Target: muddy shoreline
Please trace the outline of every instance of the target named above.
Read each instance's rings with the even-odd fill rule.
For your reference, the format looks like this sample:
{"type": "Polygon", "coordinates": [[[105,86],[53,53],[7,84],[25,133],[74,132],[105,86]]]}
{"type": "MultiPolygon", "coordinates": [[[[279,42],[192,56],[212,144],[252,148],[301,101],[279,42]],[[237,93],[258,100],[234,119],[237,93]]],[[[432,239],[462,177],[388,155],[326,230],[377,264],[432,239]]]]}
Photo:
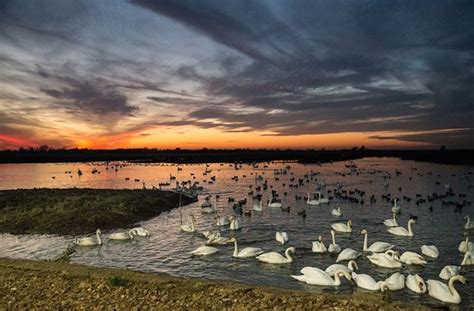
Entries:
{"type": "Polygon", "coordinates": [[[89,267],[67,263],[8,259],[0,258],[0,309],[39,309],[43,310],[76,309],[100,310],[111,309],[121,310],[152,309],[162,309],[169,308],[173,310],[198,309],[239,309],[267,309],[280,310],[285,309],[312,310],[429,310],[426,306],[416,304],[391,301],[389,293],[357,293],[350,295],[317,294],[235,283],[220,282],[188,278],[179,278],[166,275],[149,274],[119,269],[89,267]]]}
{"type": "Polygon", "coordinates": [[[58,189],[41,188],[35,189],[0,190],[0,232],[16,234],[48,234],[69,235],[93,233],[98,228],[102,229],[127,228],[137,223],[157,216],[163,212],[168,211],[179,206],[180,196],[183,206],[192,203],[197,199],[169,191],[133,189],[94,189],[80,188],[58,189]]]}

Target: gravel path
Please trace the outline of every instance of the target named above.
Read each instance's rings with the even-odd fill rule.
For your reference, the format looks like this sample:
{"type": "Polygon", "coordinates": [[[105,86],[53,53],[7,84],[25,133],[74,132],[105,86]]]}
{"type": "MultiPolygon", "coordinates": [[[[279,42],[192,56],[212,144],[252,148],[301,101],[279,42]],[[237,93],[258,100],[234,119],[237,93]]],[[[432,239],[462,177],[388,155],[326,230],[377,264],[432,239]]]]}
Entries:
{"type": "Polygon", "coordinates": [[[147,310],[151,309],[190,310],[229,310],[284,309],[307,310],[422,310],[427,308],[419,305],[394,302],[390,302],[388,294],[374,293],[358,293],[351,296],[320,294],[316,294],[240,284],[235,284],[141,273],[125,270],[89,267],[58,262],[0,259],[0,310],[49,310],[72,309],[103,310],[147,310]]]}

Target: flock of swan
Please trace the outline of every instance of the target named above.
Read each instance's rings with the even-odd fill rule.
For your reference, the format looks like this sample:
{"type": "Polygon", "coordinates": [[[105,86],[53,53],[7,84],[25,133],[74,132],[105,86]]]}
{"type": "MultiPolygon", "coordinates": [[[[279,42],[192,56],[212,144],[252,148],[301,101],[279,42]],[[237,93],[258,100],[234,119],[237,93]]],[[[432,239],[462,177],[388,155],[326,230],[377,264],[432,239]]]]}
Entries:
{"type": "MultiPolygon", "coordinates": [[[[459,252],[464,253],[462,262],[458,265],[447,265],[439,273],[440,280],[430,279],[426,281],[418,274],[411,274],[405,275],[396,270],[406,266],[424,266],[429,264],[425,257],[435,261],[440,255],[438,248],[434,245],[421,245],[420,250],[421,254],[411,251],[401,251],[397,245],[383,241],[376,241],[369,244],[369,231],[363,228],[359,232],[363,240],[362,249],[344,248],[336,242],[336,234],[353,234],[354,230],[352,220],[345,222],[333,222],[330,227],[331,243],[325,246],[322,235],[311,245],[312,252],[322,254],[327,253],[337,255],[335,263],[325,268],[307,266],[302,268],[299,275],[289,275],[294,279],[307,284],[321,286],[340,286],[344,278],[356,286],[366,290],[375,291],[394,291],[406,288],[418,294],[427,294],[434,298],[444,302],[457,304],[461,302],[461,297],[454,286],[456,282],[465,283],[466,279],[462,274],[462,266],[474,265],[474,248],[473,243],[469,241],[469,230],[474,229],[474,224],[470,220],[469,216],[465,216],[466,222],[464,226],[465,240],[461,241],[458,248],[459,252]],[[358,260],[366,260],[376,266],[390,269],[394,271],[387,279],[376,280],[369,274],[359,272],[358,260]]],[[[221,228],[234,232],[242,228],[242,224],[239,215],[226,216],[220,215],[208,196],[201,206],[202,212],[206,214],[213,214],[215,230],[198,232],[195,217],[191,215],[188,223],[184,223],[183,218],[180,211],[181,222],[179,230],[185,233],[198,233],[206,239],[206,243],[191,251],[192,256],[208,256],[221,252],[219,245],[233,244],[234,248],[232,256],[238,258],[254,258],[260,262],[271,264],[289,264],[294,261],[295,247],[289,246],[283,254],[275,251],[265,252],[263,248],[255,247],[239,248],[238,241],[235,237],[226,237],[221,234],[221,228]]],[[[413,228],[416,224],[416,217],[409,217],[406,227],[400,226],[397,217],[402,208],[394,198],[391,210],[391,217],[380,222],[380,226],[385,226],[387,232],[395,236],[410,238],[414,236],[413,228]]],[[[246,212],[249,217],[252,212],[261,212],[265,209],[273,209],[290,210],[290,207],[284,207],[280,201],[275,199],[272,192],[268,202],[264,205],[262,197],[253,205],[252,210],[246,212]]],[[[137,236],[148,236],[149,232],[142,228],[135,228],[131,230],[113,233],[107,237],[112,240],[129,240],[137,236]]],[[[329,206],[332,200],[326,198],[317,190],[314,199],[312,193],[308,193],[305,202],[307,207],[318,206],[329,206]]],[[[97,230],[96,237],[77,239],[74,244],[81,246],[102,245],[101,232],[97,230]]],[[[274,240],[281,245],[288,244],[290,240],[289,235],[284,231],[276,231],[274,240]]],[[[331,215],[335,218],[342,217],[342,208],[338,205],[331,209],[331,215]]]]}

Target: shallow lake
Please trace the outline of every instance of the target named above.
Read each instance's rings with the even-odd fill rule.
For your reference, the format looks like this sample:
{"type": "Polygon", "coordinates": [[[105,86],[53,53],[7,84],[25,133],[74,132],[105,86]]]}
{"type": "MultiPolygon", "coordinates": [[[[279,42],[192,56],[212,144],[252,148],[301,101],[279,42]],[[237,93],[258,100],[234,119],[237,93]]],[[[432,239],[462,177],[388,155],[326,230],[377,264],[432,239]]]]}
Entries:
{"type": "MultiPolygon", "coordinates": [[[[316,292],[332,292],[349,293],[359,290],[344,279],[340,288],[319,287],[304,284],[291,278],[290,274],[298,274],[301,267],[312,266],[324,269],[335,262],[337,255],[311,253],[311,243],[321,234],[326,245],[330,243],[330,225],[335,222],[345,222],[350,218],[353,223],[353,234],[336,234],[337,244],[362,251],[363,236],[359,234],[362,229],[367,229],[369,242],[384,241],[395,244],[398,252],[413,251],[421,254],[420,245],[436,245],[441,255],[436,260],[425,257],[428,263],[425,267],[403,265],[399,270],[382,269],[370,263],[364,255],[358,258],[359,273],[366,273],[380,281],[395,272],[418,273],[425,279],[438,279],[439,272],[445,265],[460,264],[463,256],[457,249],[463,238],[464,215],[474,216],[474,206],[467,205],[455,213],[456,206],[443,204],[441,199],[416,204],[416,200],[436,193],[440,195],[451,189],[456,194],[443,200],[452,202],[474,201],[474,188],[469,186],[468,177],[474,178],[474,167],[445,165],[401,160],[393,158],[366,158],[352,162],[357,168],[351,170],[347,162],[307,165],[277,162],[259,163],[257,167],[245,164],[237,168],[229,164],[211,164],[206,168],[212,171],[203,176],[207,165],[179,165],[165,164],[138,164],[122,163],[117,170],[105,163],[23,164],[0,164],[0,189],[31,188],[38,187],[139,188],[156,186],[160,183],[169,182],[171,173],[179,181],[199,181],[204,188],[197,203],[180,208],[185,222],[189,222],[191,214],[195,216],[197,232],[193,234],[180,231],[180,210],[176,209],[140,224],[151,232],[150,238],[138,238],[130,242],[107,241],[106,236],[111,232],[103,232],[106,244],[95,248],[80,248],[72,257],[72,262],[96,266],[123,267],[146,272],[164,272],[172,275],[196,277],[267,285],[316,292]],[[249,192],[266,182],[269,188],[262,191],[264,206],[262,212],[253,212],[251,217],[241,215],[242,229],[235,232],[223,228],[222,236],[236,236],[240,247],[255,246],[265,250],[282,252],[289,246],[295,246],[294,263],[283,265],[262,264],[255,259],[236,259],[232,257],[233,245],[217,246],[221,252],[207,257],[192,257],[189,252],[206,243],[200,231],[215,229],[214,214],[202,214],[200,205],[206,195],[213,195],[212,203],[217,205],[220,215],[234,215],[228,196],[237,200],[248,199],[243,210],[251,210],[254,203],[249,192]],[[382,200],[382,194],[400,198],[401,213],[398,218],[400,225],[406,227],[410,214],[418,217],[412,238],[394,236],[388,233],[382,221],[391,217],[392,202],[382,200]],[[315,192],[316,188],[326,197],[332,197],[330,204],[316,207],[308,206],[304,200],[296,200],[295,195],[300,196],[315,192]],[[362,204],[334,197],[334,189],[342,185],[343,190],[360,190],[365,192],[365,196],[351,195],[365,200],[362,204]],[[277,192],[284,207],[291,206],[290,212],[265,206],[273,189],[277,192]],[[289,236],[289,244],[282,246],[275,241],[275,231],[285,230],[289,236]],[[338,204],[341,208],[343,216],[338,218],[331,215],[331,209],[338,204]],[[284,169],[291,166],[286,174],[274,174],[274,169],[284,169]],[[290,188],[300,179],[304,180],[301,186],[290,188]],[[307,215],[305,219],[298,214],[304,209],[307,215]],[[369,198],[373,195],[377,201],[371,203],[369,198]],[[82,177],[77,174],[78,168],[83,172],[82,177]],[[403,196],[410,197],[412,201],[404,200],[403,196]],[[215,182],[211,184],[211,176],[215,176],[215,182]],[[260,174],[264,180],[255,179],[260,174]],[[91,174],[95,168],[99,172],[91,174]]],[[[57,257],[76,237],[0,234],[0,257],[43,259],[57,257]]],[[[462,274],[470,281],[470,285],[456,284],[463,300],[461,307],[474,306],[474,266],[462,267],[462,274]]],[[[405,289],[389,293],[394,300],[418,301],[428,304],[440,303],[427,295],[419,295],[405,289]]]]}

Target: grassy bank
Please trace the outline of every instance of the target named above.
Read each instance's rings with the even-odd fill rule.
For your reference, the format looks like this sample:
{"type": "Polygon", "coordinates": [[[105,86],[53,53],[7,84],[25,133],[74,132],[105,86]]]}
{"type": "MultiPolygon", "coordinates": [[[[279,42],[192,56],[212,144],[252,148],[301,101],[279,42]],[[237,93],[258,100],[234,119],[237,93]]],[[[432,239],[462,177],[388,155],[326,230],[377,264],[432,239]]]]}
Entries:
{"type": "Polygon", "coordinates": [[[258,309],[264,310],[273,309],[320,310],[419,310],[428,309],[423,306],[390,301],[389,294],[373,293],[357,293],[350,296],[323,294],[315,294],[239,284],[208,281],[184,278],[177,278],[164,275],[154,275],[115,269],[88,267],[63,263],[44,262],[21,260],[0,259],[0,309],[36,309],[47,310],[70,309],[114,309],[118,310],[155,309],[187,310],[210,309],[237,309],[241,310],[258,309]]]}
{"type": "MultiPolygon", "coordinates": [[[[0,232],[4,232],[16,234],[61,234],[59,235],[93,233],[97,228],[108,229],[129,227],[135,223],[157,216],[163,211],[167,211],[179,206],[179,194],[167,191],[151,190],[122,190],[100,189],[24,189],[0,191],[0,232]]],[[[191,203],[193,200],[183,195],[182,200],[183,205],[191,203]]]]}

